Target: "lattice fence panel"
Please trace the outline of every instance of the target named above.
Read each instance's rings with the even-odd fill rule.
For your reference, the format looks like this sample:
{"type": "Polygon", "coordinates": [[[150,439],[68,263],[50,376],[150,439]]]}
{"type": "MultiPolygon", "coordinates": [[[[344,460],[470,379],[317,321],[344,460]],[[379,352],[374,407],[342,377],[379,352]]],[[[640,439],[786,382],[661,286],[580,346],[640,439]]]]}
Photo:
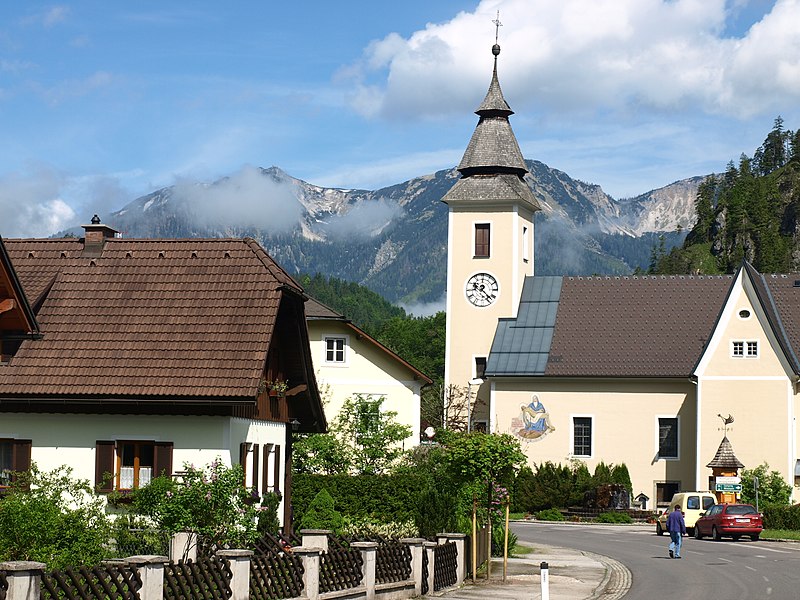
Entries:
{"type": "Polygon", "coordinates": [[[232,576],[229,561],[215,557],[211,557],[190,561],[170,562],[165,566],[164,577],[164,600],[228,600],[232,594],[230,584],[232,576]]]}
{"type": "Polygon", "coordinates": [[[394,541],[387,541],[377,546],[376,557],[376,583],[390,583],[404,581],[411,577],[412,567],[411,568],[412,558],[410,546],[394,541]]]}
{"type": "Polygon", "coordinates": [[[434,548],[434,592],[456,584],[457,579],[457,564],[458,554],[456,544],[452,542],[439,545],[434,548]]]}
{"type": "Polygon", "coordinates": [[[353,588],[360,585],[363,575],[362,570],[363,560],[360,551],[352,549],[329,549],[328,552],[322,553],[320,563],[320,575],[319,592],[323,593],[353,588]]]}
{"type": "Polygon", "coordinates": [[[52,571],[44,573],[41,579],[41,595],[44,600],[138,600],[138,593],[141,587],[141,580],[136,570],[124,565],[110,564],[104,564],[93,567],[78,567],[52,571]]]}
{"type": "Polygon", "coordinates": [[[421,593],[424,597],[430,590],[429,589],[428,577],[429,579],[429,570],[428,553],[423,547],[422,558],[422,586],[421,593]]]}
{"type": "Polygon", "coordinates": [[[5,600],[7,593],[8,585],[5,572],[0,571],[0,600],[5,600]]]}
{"type": "Polygon", "coordinates": [[[267,554],[251,556],[250,600],[276,600],[284,598],[300,597],[304,588],[303,581],[304,569],[300,560],[289,554],[267,554]]]}

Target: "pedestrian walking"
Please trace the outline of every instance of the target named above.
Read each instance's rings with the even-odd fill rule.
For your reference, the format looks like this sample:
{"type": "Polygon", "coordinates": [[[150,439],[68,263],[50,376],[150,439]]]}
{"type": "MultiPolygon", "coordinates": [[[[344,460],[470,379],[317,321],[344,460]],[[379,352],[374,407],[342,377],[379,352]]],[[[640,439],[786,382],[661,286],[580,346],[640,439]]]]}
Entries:
{"type": "Polygon", "coordinates": [[[680,553],[682,544],[682,536],[686,534],[686,527],[682,511],[680,505],[676,504],[673,510],[667,517],[666,528],[670,535],[669,556],[672,558],[681,559],[680,553]]]}

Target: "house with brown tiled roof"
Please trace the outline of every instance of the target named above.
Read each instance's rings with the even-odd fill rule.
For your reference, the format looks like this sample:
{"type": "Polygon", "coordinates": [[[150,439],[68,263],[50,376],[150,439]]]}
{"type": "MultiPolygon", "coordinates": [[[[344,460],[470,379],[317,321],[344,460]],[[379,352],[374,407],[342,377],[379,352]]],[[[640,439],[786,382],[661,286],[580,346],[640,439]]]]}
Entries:
{"type": "Polygon", "coordinates": [[[426,375],[368,334],[343,315],[311,297],[306,304],[306,315],[310,342],[315,371],[329,422],[333,421],[340,412],[346,399],[358,396],[381,400],[380,410],[384,412],[396,412],[395,422],[411,427],[411,433],[404,443],[405,449],[420,443],[421,393],[425,386],[432,384],[432,380],[426,375]]]}
{"type": "Polygon", "coordinates": [[[315,379],[304,313],[305,296],[301,287],[252,239],[133,240],[116,237],[115,231],[95,218],[85,229],[85,238],[0,240],[0,468],[3,473],[23,469],[33,461],[45,471],[67,463],[77,476],[96,481],[104,491],[126,491],[145,484],[154,476],[181,470],[183,463],[206,464],[219,457],[226,463],[244,465],[247,485],[261,492],[275,491],[283,493],[282,517],[288,520],[291,489],[291,431],[325,432],[326,421],[315,379]]]}
{"type": "Polygon", "coordinates": [[[748,469],[766,462],[794,486],[794,501],[800,500],[800,432],[796,423],[800,408],[800,275],[764,275],[745,262],[734,276],[545,277],[534,275],[533,215],[545,198],[536,198],[522,180],[526,168],[508,120],[512,112],[502,96],[497,75],[498,45],[493,48],[495,66],[488,94],[477,111],[479,122],[459,167],[461,178],[442,199],[449,207],[446,364],[445,385],[466,391],[466,403],[453,404],[472,428],[511,434],[519,439],[531,465],[580,461],[593,471],[599,462],[627,465],[636,495],[654,499],[650,506],[667,504],[676,490],[715,490],[714,457],[724,437],[748,469]]]}

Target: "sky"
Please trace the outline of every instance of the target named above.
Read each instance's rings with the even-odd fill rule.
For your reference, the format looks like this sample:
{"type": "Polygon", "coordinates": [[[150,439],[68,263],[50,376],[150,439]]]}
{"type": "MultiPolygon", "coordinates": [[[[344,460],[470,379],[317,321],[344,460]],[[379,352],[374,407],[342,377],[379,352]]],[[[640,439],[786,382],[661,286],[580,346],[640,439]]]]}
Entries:
{"type": "Polygon", "coordinates": [[[293,176],[319,186],[376,189],[457,165],[478,120],[473,113],[485,95],[492,72],[491,48],[497,32],[502,49],[497,68],[506,99],[516,114],[510,119],[524,155],[601,187],[617,199],[634,196],[687,177],[722,171],[729,160],[754,153],[780,114],[789,130],[800,129],[800,0],[409,0],[386,2],[348,0],[137,2],[84,1],[45,3],[32,1],[0,3],[0,236],[44,236],[110,212],[160,187],[212,181],[239,172],[248,181],[253,168],[277,166],[293,176]]]}

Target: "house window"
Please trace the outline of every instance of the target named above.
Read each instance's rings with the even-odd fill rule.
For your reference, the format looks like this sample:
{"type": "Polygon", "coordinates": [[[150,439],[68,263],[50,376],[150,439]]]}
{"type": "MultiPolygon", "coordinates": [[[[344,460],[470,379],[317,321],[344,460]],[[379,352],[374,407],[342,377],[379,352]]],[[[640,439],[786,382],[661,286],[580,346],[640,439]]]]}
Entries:
{"type": "Polygon", "coordinates": [[[0,439],[0,489],[9,486],[14,480],[16,472],[22,472],[30,469],[31,459],[31,440],[0,439]]]}
{"type": "Polygon", "coordinates": [[[479,224],[475,224],[475,248],[474,257],[490,257],[490,223],[481,223],[479,224]]]}
{"type": "Polygon", "coordinates": [[[523,226],[522,235],[522,255],[523,261],[527,263],[529,260],[529,231],[527,226],[523,226]]]}
{"type": "Polygon", "coordinates": [[[758,345],[758,341],[751,340],[747,341],[743,340],[735,340],[731,342],[731,356],[735,358],[758,358],[759,352],[758,345]]]}
{"type": "Polygon", "coordinates": [[[656,507],[667,507],[672,498],[680,489],[681,485],[679,481],[667,481],[663,482],[656,482],[656,507]]]}
{"type": "Polygon", "coordinates": [[[172,454],[173,446],[171,442],[164,442],[128,440],[124,441],[96,441],[96,483],[100,492],[120,491],[131,491],[147,485],[156,477],[163,475],[172,475],[172,454]]]}
{"type": "Polygon", "coordinates": [[[588,457],[592,455],[592,417],[573,417],[573,456],[579,456],[588,457]]]}
{"type": "Polygon", "coordinates": [[[658,418],[658,454],[659,458],[678,458],[678,419],[675,417],[658,418]]]}
{"type": "Polygon", "coordinates": [[[342,337],[325,337],[326,351],[326,362],[331,363],[345,363],[345,356],[346,338],[342,337]]]}
{"type": "Polygon", "coordinates": [[[475,357],[475,378],[480,379],[485,379],[485,374],[487,362],[487,357],[475,357]]]}
{"type": "Polygon", "coordinates": [[[380,407],[384,399],[383,395],[363,395],[364,402],[358,402],[358,418],[360,435],[371,436],[377,434],[380,426],[380,407]]]}

